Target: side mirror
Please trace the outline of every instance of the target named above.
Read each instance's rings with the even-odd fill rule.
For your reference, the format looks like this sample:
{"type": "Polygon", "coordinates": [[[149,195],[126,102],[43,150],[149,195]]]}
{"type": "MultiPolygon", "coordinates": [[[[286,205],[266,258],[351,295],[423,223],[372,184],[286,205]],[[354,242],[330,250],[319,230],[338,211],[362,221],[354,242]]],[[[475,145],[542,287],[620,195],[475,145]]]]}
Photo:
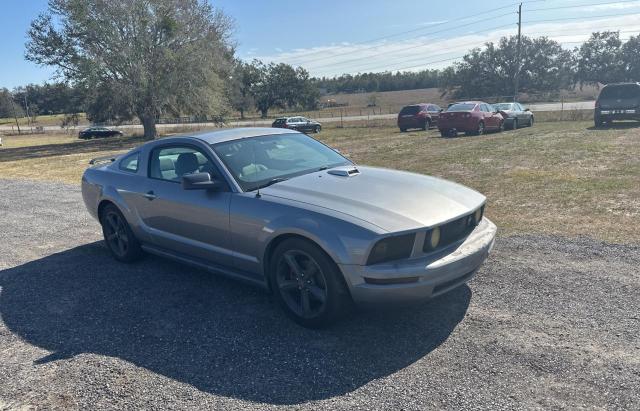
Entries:
{"type": "Polygon", "coordinates": [[[525,108],[524,111],[528,112],[531,110],[529,108],[525,108]]]}
{"type": "Polygon", "coordinates": [[[439,111],[440,112],[444,112],[444,109],[441,108],[439,111]]]}
{"type": "Polygon", "coordinates": [[[201,172],[199,173],[187,174],[182,177],[182,183],[183,189],[188,190],[196,190],[200,189],[211,190],[217,190],[223,185],[219,182],[212,179],[210,174],[206,172],[201,172]]]}

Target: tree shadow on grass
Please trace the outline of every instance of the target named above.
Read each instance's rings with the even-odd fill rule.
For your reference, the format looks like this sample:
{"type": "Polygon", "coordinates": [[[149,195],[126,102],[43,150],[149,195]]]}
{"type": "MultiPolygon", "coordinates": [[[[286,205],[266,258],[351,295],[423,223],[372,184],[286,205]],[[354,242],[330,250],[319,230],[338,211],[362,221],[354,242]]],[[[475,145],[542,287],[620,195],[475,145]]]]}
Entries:
{"type": "Polygon", "coordinates": [[[124,265],[113,261],[101,243],[96,242],[65,251],[0,272],[0,316],[10,330],[29,343],[53,352],[35,361],[36,365],[72,357],[81,353],[92,353],[120,358],[154,372],[217,395],[273,404],[293,404],[339,396],[402,369],[427,355],[445,341],[466,313],[471,296],[470,288],[462,286],[428,303],[397,309],[358,312],[327,330],[309,330],[299,327],[286,318],[263,291],[230,280],[155,257],[149,257],[134,265],[124,265]]]}
{"type": "Polygon", "coordinates": [[[2,149],[0,152],[0,162],[4,162],[64,155],[78,154],[112,150],[124,150],[132,147],[145,141],[143,137],[134,136],[130,137],[114,137],[83,141],[80,140],[72,142],[59,144],[50,144],[35,146],[18,147],[2,149]]]}

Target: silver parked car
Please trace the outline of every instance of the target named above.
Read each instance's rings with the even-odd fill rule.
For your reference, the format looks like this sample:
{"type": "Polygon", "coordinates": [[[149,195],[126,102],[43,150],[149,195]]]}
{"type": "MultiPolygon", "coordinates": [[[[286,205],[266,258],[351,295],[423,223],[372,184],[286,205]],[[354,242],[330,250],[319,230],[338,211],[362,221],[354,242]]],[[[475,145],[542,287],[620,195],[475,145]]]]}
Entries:
{"type": "Polygon", "coordinates": [[[534,115],[528,108],[524,108],[520,103],[514,102],[512,103],[498,103],[493,105],[496,111],[500,112],[504,118],[505,123],[505,128],[510,129],[517,129],[522,126],[533,126],[534,122],[534,115]]]}
{"type": "Polygon", "coordinates": [[[86,170],[82,179],[82,194],[89,212],[100,222],[108,248],[118,261],[134,261],[143,251],[174,259],[255,284],[272,291],[284,310],[298,323],[312,327],[325,325],[336,319],[352,303],[376,303],[425,299],[442,294],[468,281],[487,257],[494,243],[496,226],[483,216],[486,198],[480,193],[460,185],[432,177],[405,172],[356,165],[333,149],[300,132],[273,128],[247,128],[197,134],[151,141],[107,163],[97,164],[86,170]]]}

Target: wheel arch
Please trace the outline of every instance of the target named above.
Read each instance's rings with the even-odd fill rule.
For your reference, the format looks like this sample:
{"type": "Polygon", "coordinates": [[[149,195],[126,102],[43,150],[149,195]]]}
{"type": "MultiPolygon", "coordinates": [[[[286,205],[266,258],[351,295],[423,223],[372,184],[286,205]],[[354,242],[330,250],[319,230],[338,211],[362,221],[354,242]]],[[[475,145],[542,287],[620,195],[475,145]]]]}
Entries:
{"type": "Polygon", "coordinates": [[[278,235],[271,239],[265,248],[262,259],[263,269],[267,285],[269,291],[272,292],[271,276],[270,269],[273,254],[276,248],[285,241],[291,239],[297,239],[305,241],[317,247],[329,260],[340,275],[341,280],[343,281],[347,290],[349,290],[345,277],[334,257],[318,242],[308,236],[299,233],[287,232],[278,235]]]}

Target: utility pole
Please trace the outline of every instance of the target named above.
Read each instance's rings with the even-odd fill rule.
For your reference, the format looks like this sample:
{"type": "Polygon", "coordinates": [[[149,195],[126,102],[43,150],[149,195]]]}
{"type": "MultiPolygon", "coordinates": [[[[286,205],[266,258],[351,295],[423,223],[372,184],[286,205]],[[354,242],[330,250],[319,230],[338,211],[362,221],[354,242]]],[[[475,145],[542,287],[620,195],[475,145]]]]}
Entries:
{"type": "Polygon", "coordinates": [[[10,95],[10,99],[13,113],[16,124],[18,131],[19,136],[21,133],[21,132],[18,120],[16,113],[12,95],[10,95]]]}
{"type": "Polygon", "coordinates": [[[521,50],[521,32],[522,10],[522,3],[520,3],[518,10],[518,32],[517,39],[516,62],[516,69],[514,81],[514,101],[516,103],[519,90],[519,80],[521,61],[520,62],[521,50]]]}

